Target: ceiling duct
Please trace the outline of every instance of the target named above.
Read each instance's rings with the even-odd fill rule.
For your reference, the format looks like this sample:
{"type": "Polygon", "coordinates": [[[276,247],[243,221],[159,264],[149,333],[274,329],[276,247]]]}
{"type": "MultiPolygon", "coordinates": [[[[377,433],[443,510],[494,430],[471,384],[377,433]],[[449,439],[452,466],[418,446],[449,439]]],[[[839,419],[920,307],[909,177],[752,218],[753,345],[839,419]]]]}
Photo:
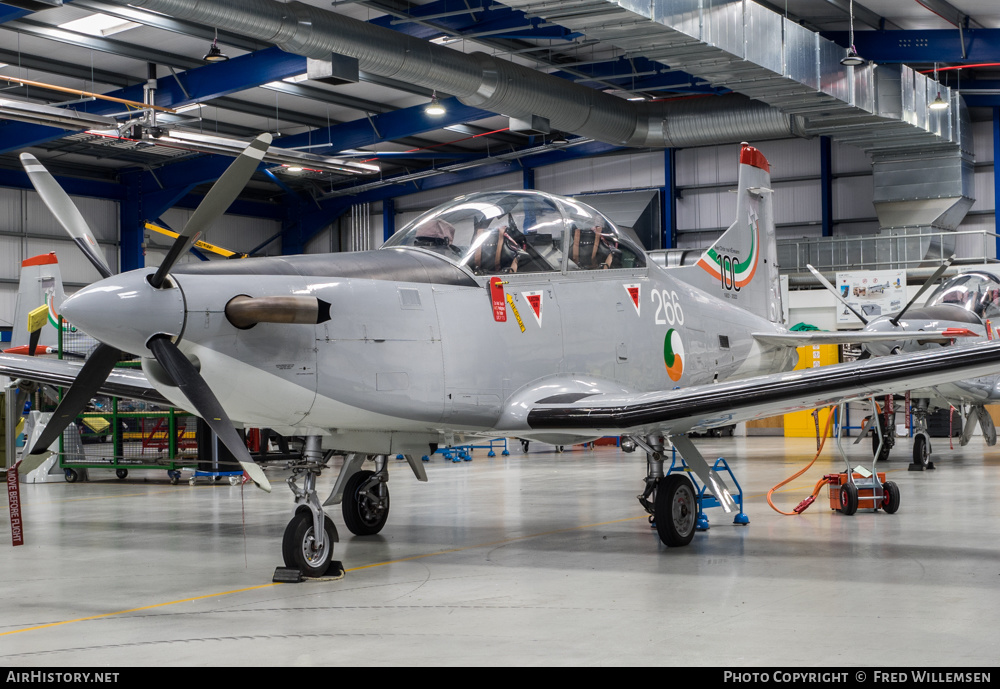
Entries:
{"type": "Polygon", "coordinates": [[[927,200],[921,216],[931,215],[930,175],[947,175],[947,185],[956,187],[955,203],[938,213],[938,220],[957,225],[972,194],[971,177],[965,173],[973,153],[967,144],[968,116],[964,106],[936,112],[928,107],[938,90],[957,107],[961,102],[950,90],[903,65],[845,67],[839,63],[848,50],[749,0],[505,0],[505,4],[623,50],[628,57],[644,56],[755,100],[711,98],[665,103],[633,102],[478,52],[469,54],[302,3],[269,0],[113,0],[273,43],[290,53],[326,60],[332,52],[358,59],[359,69],[453,95],[465,104],[518,119],[547,118],[553,130],[569,132],[611,144],[638,147],[684,147],[780,137],[824,135],[871,152],[876,165],[877,197],[886,195],[885,213],[895,216],[908,201],[927,200]],[[938,163],[923,167],[925,177],[900,185],[889,184],[898,153],[918,151],[937,156],[938,163]]]}
{"type": "Polygon", "coordinates": [[[360,70],[456,96],[464,104],[526,121],[534,115],[548,119],[552,129],[574,133],[606,143],[638,147],[680,147],[804,135],[799,120],[761,104],[749,104],[741,98],[742,107],[702,104],[694,106],[665,103],[643,103],[633,102],[479,52],[469,54],[299,2],[284,3],[273,0],[116,0],[116,4],[126,4],[219,28],[280,46],[284,50],[310,58],[328,59],[331,52],[355,58],[360,70]],[[679,109],[700,113],[701,123],[689,118],[683,126],[672,122],[679,109]]]}
{"type": "MultiPolygon", "coordinates": [[[[973,157],[970,120],[964,102],[948,88],[906,66],[866,64],[846,69],[840,62],[848,50],[750,0],[505,0],[505,4],[626,51],[628,57],[645,57],[768,104],[787,115],[799,117],[807,135],[822,135],[869,152],[873,161],[875,205],[883,230],[931,233],[956,228],[974,202],[973,157]],[[939,91],[953,106],[940,112],[929,107],[939,91]]],[[[936,253],[931,246],[925,255],[936,253]]]]}

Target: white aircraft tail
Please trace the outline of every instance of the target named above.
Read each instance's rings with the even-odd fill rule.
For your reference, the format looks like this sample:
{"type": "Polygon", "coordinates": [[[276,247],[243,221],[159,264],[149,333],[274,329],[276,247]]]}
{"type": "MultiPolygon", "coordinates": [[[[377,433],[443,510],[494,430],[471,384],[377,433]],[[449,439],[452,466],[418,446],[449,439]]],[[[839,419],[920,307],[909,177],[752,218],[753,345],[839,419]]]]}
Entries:
{"type": "Polygon", "coordinates": [[[16,301],[10,347],[6,352],[27,354],[29,345],[28,316],[30,312],[43,305],[49,305],[49,314],[46,324],[42,327],[36,353],[46,353],[48,347],[55,351],[58,345],[57,315],[65,298],[59,265],[54,252],[25,259],[22,263],[18,294],[16,301]]]}
{"type": "Polygon", "coordinates": [[[745,143],[741,145],[736,220],[709,249],[704,252],[696,265],[672,269],[671,274],[713,295],[720,294],[742,308],[773,322],[781,322],[783,318],[775,236],[772,194],[769,163],[759,150],[745,143]]]}

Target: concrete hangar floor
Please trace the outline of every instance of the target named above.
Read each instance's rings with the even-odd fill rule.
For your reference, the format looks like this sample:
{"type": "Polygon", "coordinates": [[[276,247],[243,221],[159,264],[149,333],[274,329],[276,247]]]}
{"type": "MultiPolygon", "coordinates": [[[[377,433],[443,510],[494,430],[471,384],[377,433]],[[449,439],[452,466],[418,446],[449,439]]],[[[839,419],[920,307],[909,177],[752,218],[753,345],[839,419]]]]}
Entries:
{"type": "MultiPolygon", "coordinates": [[[[0,545],[0,666],[12,667],[411,665],[618,665],[908,667],[994,666],[1000,646],[1000,558],[998,552],[1000,448],[986,448],[977,436],[967,448],[948,450],[946,440],[937,440],[936,471],[908,472],[909,444],[902,441],[883,469],[902,491],[897,514],[861,510],[851,517],[830,510],[825,492],[803,516],[781,516],[766,505],[765,491],[804,466],[816,451],[812,439],[734,438],[698,440],[705,457],[727,457],[744,491],[749,526],[738,526],[718,508],[708,510],[711,526],[684,549],[662,547],[636,500],[645,471],[645,455],[601,447],[557,452],[550,446],[512,447],[509,458],[477,451],[472,462],[453,463],[436,456],[427,466],[429,484],[419,484],[403,461],[391,463],[392,513],[380,536],[352,537],[338,510],[331,513],[342,537],[334,555],[347,569],[343,580],[272,584],[292,503],[282,470],[269,470],[273,494],[225,482],[170,485],[164,472],[135,471],[125,481],[92,469],[90,482],[22,485],[25,546],[0,545]]],[[[843,463],[830,442],[811,471],[775,494],[777,504],[789,512],[824,474],[840,471],[843,463]]],[[[870,462],[870,442],[845,446],[854,465],[870,462]]],[[[324,498],[336,475],[332,470],[320,478],[324,498]]]]}

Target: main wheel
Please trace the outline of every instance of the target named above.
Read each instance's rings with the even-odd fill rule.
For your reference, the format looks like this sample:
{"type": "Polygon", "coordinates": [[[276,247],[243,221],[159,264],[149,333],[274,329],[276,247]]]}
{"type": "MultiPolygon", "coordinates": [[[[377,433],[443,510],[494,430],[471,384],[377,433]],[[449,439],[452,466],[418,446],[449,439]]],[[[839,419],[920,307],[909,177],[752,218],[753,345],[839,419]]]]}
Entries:
{"type": "Polygon", "coordinates": [[[306,577],[319,577],[325,574],[329,566],[337,537],[335,528],[329,516],[324,515],[324,542],[322,547],[316,548],[315,530],[312,512],[307,509],[300,509],[288,524],[283,535],[282,552],[286,567],[299,569],[306,577]]]}
{"type": "Polygon", "coordinates": [[[898,486],[893,482],[889,481],[882,484],[883,490],[882,510],[888,514],[893,514],[899,509],[900,501],[900,492],[898,486]]]}
{"type": "Polygon", "coordinates": [[[929,461],[930,449],[927,439],[922,433],[918,433],[914,438],[913,447],[913,463],[921,466],[926,467],[929,461]]]}
{"type": "Polygon", "coordinates": [[[881,437],[874,429],[872,432],[873,443],[872,448],[873,454],[876,458],[876,461],[887,461],[889,456],[892,445],[891,438],[887,435],[881,437]],[[881,443],[881,453],[880,450],[880,439],[885,441],[881,443]]]}
{"type": "Polygon", "coordinates": [[[854,484],[846,483],[840,487],[840,496],[841,512],[845,515],[853,515],[858,510],[859,498],[858,489],[854,484]]]}
{"type": "Polygon", "coordinates": [[[368,490],[363,490],[364,486],[375,473],[369,470],[363,470],[354,474],[346,483],[342,505],[342,511],[346,527],[354,534],[362,536],[377,534],[381,531],[387,520],[390,504],[388,485],[381,482],[368,490]]]}
{"type": "Polygon", "coordinates": [[[695,532],[697,513],[696,493],[693,485],[687,477],[680,474],[671,474],[660,479],[657,488],[654,508],[656,528],[661,541],[669,547],[677,547],[689,544],[695,532]]]}

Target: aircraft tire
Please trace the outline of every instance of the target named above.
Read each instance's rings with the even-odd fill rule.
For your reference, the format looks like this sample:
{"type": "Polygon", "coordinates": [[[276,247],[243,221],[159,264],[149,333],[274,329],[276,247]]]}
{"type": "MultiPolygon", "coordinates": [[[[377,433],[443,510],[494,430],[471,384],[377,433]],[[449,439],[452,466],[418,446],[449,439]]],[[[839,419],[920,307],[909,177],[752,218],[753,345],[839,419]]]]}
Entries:
{"type": "Polygon", "coordinates": [[[874,430],[872,433],[873,442],[872,446],[873,456],[875,456],[877,461],[887,461],[891,450],[891,439],[887,436],[883,437],[884,442],[882,442],[881,453],[875,454],[879,451],[880,439],[879,435],[874,430]]]}
{"type": "Polygon", "coordinates": [[[893,514],[899,509],[900,503],[900,492],[896,482],[889,481],[882,484],[884,494],[883,498],[882,507],[883,511],[888,514],[893,514]]]}
{"type": "Polygon", "coordinates": [[[926,437],[922,433],[918,433],[914,438],[913,447],[913,463],[922,467],[926,467],[928,463],[930,454],[926,437]]]}
{"type": "Polygon", "coordinates": [[[335,528],[329,516],[324,515],[324,524],[325,534],[324,547],[318,552],[312,549],[314,526],[312,512],[307,509],[300,509],[286,527],[282,542],[282,554],[286,567],[298,569],[306,577],[320,577],[325,574],[329,566],[337,537],[335,528]]]}
{"type": "Polygon", "coordinates": [[[342,505],[342,512],[346,526],[353,534],[361,536],[374,535],[380,532],[386,523],[390,507],[388,491],[388,485],[383,485],[386,492],[386,506],[381,510],[367,497],[360,493],[361,487],[376,473],[369,470],[363,470],[354,474],[346,483],[342,505]]]}
{"type": "Polygon", "coordinates": [[[660,479],[657,488],[654,508],[656,529],[662,543],[669,547],[678,547],[688,545],[691,541],[695,532],[697,516],[697,503],[696,492],[692,483],[687,477],[680,474],[671,474],[660,479]]]}
{"type": "Polygon", "coordinates": [[[840,487],[840,501],[842,514],[847,515],[854,515],[858,509],[859,499],[858,489],[854,484],[846,483],[840,487]]]}

